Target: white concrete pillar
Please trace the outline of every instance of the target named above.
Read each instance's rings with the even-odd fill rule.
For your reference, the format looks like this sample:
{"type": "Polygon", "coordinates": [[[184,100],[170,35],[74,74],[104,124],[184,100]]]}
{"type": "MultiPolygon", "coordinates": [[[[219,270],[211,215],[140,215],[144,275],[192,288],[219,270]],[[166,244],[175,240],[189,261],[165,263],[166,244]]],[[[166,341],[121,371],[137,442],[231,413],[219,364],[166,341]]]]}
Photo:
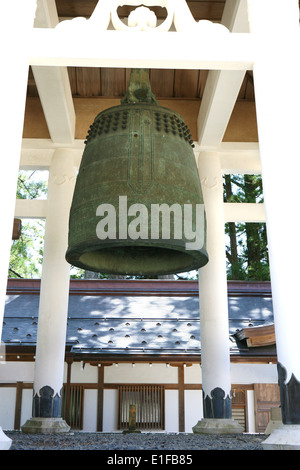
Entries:
{"type": "Polygon", "coordinates": [[[201,152],[198,161],[198,166],[206,214],[207,226],[207,237],[206,246],[209,258],[208,264],[199,270],[200,323],[201,337],[201,355],[202,373],[203,407],[204,420],[200,421],[193,429],[194,432],[241,432],[242,430],[234,420],[232,420],[229,335],[227,287],[225,248],[225,239],[223,201],[223,183],[220,158],[217,152],[201,152]]]}
{"type": "Polygon", "coordinates": [[[281,393],[282,420],[284,424],[281,430],[274,431],[264,444],[265,448],[300,448],[300,343],[299,339],[300,323],[299,291],[300,279],[300,254],[297,244],[300,228],[299,212],[300,202],[299,182],[300,172],[300,140],[299,136],[300,110],[300,57],[299,8],[297,0],[286,2],[275,0],[248,0],[249,10],[250,29],[257,43],[257,56],[254,66],[254,78],[259,141],[263,182],[269,255],[278,365],[278,377],[281,393]]]}
{"type": "MultiPolygon", "coordinates": [[[[22,137],[29,64],[27,54],[27,41],[29,32],[33,26],[36,7],[36,0],[15,0],[13,7],[15,14],[12,14],[12,7],[11,2],[1,2],[0,32],[1,49],[0,56],[3,69],[8,72],[0,74],[0,87],[2,91],[0,112],[1,117],[0,136],[2,150],[1,154],[2,160],[2,170],[0,174],[1,227],[0,244],[0,342],[2,337],[2,330],[10,252],[12,240],[12,234],[18,174],[22,137]]],[[[0,428],[0,450],[8,450],[11,445],[11,440],[6,437],[0,428]]],[[[4,345],[0,345],[0,349],[5,353],[4,345]]]]}
{"type": "Polygon", "coordinates": [[[65,149],[55,150],[52,160],[49,174],[48,191],[48,201],[44,247],[44,254],[41,285],[37,341],[33,404],[33,418],[22,427],[23,432],[58,432],[69,429],[61,418],[61,406],[64,366],[69,291],[70,267],[65,258],[68,240],[68,230],[69,214],[76,177],[76,170],[74,163],[72,151],[65,149]]]}
{"type": "Polygon", "coordinates": [[[1,89],[6,91],[2,93],[0,110],[1,116],[0,136],[1,140],[3,170],[0,174],[1,227],[0,242],[0,316],[0,338],[1,338],[9,262],[16,196],[17,182],[21,148],[29,65],[26,48],[28,35],[33,26],[36,6],[36,0],[29,0],[25,3],[21,0],[16,0],[13,7],[18,14],[11,16],[11,5],[8,1],[1,4],[0,37],[2,46],[0,54],[2,67],[10,72],[0,74],[0,83],[1,89]],[[22,41],[16,40],[17,36],[22,37],[22,41]]]}

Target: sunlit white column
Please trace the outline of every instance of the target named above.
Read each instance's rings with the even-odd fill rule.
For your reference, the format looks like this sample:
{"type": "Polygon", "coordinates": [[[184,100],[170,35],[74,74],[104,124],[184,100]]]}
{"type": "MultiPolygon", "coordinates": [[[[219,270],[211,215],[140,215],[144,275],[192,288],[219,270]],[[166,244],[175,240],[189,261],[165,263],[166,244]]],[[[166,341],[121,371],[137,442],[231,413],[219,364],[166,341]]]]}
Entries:
{"type": "Polygon", "coordinates": [[[69,214],[76,177],[76,171],[72,151],[65,149],[58,149],[53,155],[49,173],[48,194],[48,201],[45,236],[39,312],[33,401],[33,416],[22,428],[22,432],[61,432],[69,429],[65,422],[61,419],[61,411],[67,320],[69,293],[70,267],[65,258],[68,240],[68,228],[69,214]]]}
{"type": "MultiPolygon", "coordinates": [[[[1,223],[0,248],[0,342],[2,337],[2,330],[9,263],[17,185],[17,180],[21,148],[29,64],[27,54],[27,42],[29,34],[33,26],[36,7],[36,0],[15,0],[12,8],[11,2],[1,2],[0,31],[1,48],[0,53],[2,68],[2,73],[0,74],[1,102],[0,112],[1,120],[0,132],[2,169],[0,177],[1,223]]],[[[0,427],[0,450],[8,450],[11,445],[11,440],[6,437],[0,427]]],[[[5,347],[0,343],[1,354],[5,354],[5,347]]]]}
{"type": "Polygon", "coordinates": [[[193,429],[194,432],[216,432],[225,433],[242,431],[241,427],[232,418],[232,409],[229,338],[228,309],[225,243],[223,200],[223,182],[219,155],[215,152],[201,152],[198,159],[198,167],[202,189],[207,223],[207,236],[206,247],[209,258],[208,264],[199,270],[200,325],[203,402],[204,420],[200,421],[193,429]]]}
{"type": "Polygon", "coordinates": [[[256,40],[258,53],[254,66],[254,77],[257,119],[267,228],[274,317],[278,363],[278,380],[280,385],[282,418],[284,425],[280,430],[274,431],[264,444],[266,449],[281,446],[300,449],[300,344],[299,340],[300,322],[299,292],[300,278],[300,253],[297,247],[297,241],[300,228],[299,210],[300,202],[299,182],[300,172],[300,139],[299,135],[300,111],[300,61],[299,6],[297,0],[286,2],[275,0],[248,0],[249,10],[250,29],[256,40]]]}

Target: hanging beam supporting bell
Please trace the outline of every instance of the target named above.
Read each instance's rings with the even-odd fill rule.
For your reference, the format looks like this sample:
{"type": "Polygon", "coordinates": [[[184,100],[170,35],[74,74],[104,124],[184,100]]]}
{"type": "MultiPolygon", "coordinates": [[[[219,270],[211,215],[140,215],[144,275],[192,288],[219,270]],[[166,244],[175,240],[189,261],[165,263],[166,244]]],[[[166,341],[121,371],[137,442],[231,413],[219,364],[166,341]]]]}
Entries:
{"type": "Polygon", "coordinates": [[[205,248],[206,226],[202,192],[195,160],[190,132],[180,115],[172,110],[159,106],[151,90],[148,71],[141,69],[132,69],[128,89],[119,106],[112,107],[98,114],[89,130],[74,192],[69,221],[69,244],[65,259],[72,265],[90,271],[127,275],[161,275],[185,272],[202,267],[209,261],[205,248]]]}

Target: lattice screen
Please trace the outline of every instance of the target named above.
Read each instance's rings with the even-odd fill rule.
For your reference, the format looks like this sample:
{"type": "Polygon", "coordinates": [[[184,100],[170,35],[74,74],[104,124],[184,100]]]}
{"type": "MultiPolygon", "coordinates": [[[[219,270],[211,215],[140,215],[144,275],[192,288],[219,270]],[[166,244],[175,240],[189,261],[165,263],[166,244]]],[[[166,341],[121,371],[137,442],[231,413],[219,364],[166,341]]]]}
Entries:
{"type": "Polygon", "coordinates": [[[79,385],[71,385],[69,391],[69,397],[66,396],[66,390],[65,386],[63,390],[62,411],[62,416],[73,430],[83,430],[83,396],[84,390],[83,386],[79,385]]]}
{"type": "Polygon", "coordinates": [[[136,429],[164,429],[164,387],[159,385],[121,385],[119,388],[119,429],[124,429],[128,428],[129,422],[129,405],[134,404],[136,407],[136,429]]]}

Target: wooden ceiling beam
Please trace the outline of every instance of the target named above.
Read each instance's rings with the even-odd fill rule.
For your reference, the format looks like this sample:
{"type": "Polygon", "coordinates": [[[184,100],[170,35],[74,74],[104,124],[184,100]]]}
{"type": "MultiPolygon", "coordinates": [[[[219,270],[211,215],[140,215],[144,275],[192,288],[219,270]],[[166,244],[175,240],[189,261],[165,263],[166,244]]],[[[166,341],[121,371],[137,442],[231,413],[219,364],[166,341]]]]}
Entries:
{"type": "MultiPolygon", "coordinates": [[[[53,142],[60,142],[64,144],[73,143],[75,132],[75,113],[72,96],[68,73],[66,67],[52,67],[32,66],[32,70],[34,78],[43,109],[50,136],[53,142]]],[[[55,0],[38,0],[34,27],[38,28],[53,28],[58,22],[55,0]]]]}
{"type": "MultiPolygon", "coordinates": [[[[200,108],[197,122],[198,132],[198,141],[200,146],[204,148],[217,147],[222,141],[231,115],[244,79],[246,70],[210,70],[207,79],[200,108]]],[[[232,33],[247,33],[249,30],[248,26],[247,3],[243,0],[227,0],[224,10],[222,20],[222,24],[228,28],[232,33]]]]}
{"type": "MultiPolygon", "coordinates": [[[[196,20],[205,19],[213,21],[220,21],[222,16],[225,0],[186,0],[193,16],[196,20]]],[[[97,4],[98,0],[56,0],[57,9],[59,17],[66,18],[77,17],[79,16],[89,18],[93,12],[97,4]]],[[[127,17],[129,12],[133,7],[124,5],[118,9],[119,17],[127,17]]],[[[163,17],[163,8],[157,7],[150,8],[156,13],[159,19],[163,17]]]]}

